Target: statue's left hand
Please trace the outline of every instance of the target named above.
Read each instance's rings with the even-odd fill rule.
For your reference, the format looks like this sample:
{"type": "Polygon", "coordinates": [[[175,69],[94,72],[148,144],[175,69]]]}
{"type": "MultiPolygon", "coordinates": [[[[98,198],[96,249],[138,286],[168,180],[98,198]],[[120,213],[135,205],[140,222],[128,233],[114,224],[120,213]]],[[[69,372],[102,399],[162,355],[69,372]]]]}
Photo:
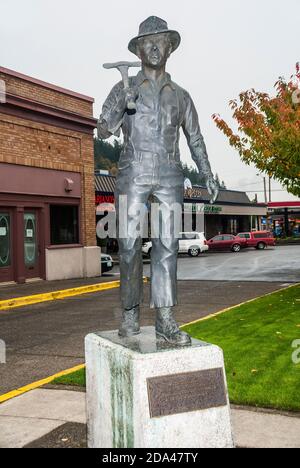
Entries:
{"type": "Polygon", "coordinates": [[[209,178],[207,181],[206,186],[207,184],[207,189],[211,197],[210,203],[213,204],[215,203],[218,197],[219,193],[219,188],[217,184],[213,178],[209,178]]]}

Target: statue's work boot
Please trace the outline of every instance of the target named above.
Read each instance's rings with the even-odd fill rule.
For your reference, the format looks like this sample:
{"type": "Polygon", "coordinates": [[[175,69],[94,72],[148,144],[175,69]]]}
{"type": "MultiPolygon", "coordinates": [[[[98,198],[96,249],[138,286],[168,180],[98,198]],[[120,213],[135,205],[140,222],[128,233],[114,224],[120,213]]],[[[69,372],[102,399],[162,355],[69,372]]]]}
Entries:
{"type": "Polygon", "coordinates": [[[191,337],[186,333],[181,331],[178,326],[174,318],[171,307],[166,307],[157,309],[156,324],[156,333],[158,337],[161,337],[171,344],[181,346],[187,346],[191,345],[191,337]]]}
{"type": "Polygon", "coordinates": [[[129,310],[124,310],[123,313],[123,317],[122,321],[121,326],[118,333],[120,337],[131,337],[135,335],[137,335],[141,333],[139,323],[140,312],[139,305],[136,306],[129,310]]]}

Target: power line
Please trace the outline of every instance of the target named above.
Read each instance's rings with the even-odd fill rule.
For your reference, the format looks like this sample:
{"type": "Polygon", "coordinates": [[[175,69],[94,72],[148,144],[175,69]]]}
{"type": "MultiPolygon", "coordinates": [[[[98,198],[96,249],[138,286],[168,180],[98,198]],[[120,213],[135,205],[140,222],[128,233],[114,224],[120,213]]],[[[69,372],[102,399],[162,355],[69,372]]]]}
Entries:
{"type": "Polygon", "coordinates": [[[246,186],[260,185],[264,182],[255,182],[257,183],[252,183],[242,185],[245,187],[246,186]]]}
{"type": "MultiPolygon", "coordinates": [[[[252,193],[264,193],[264,190],[257,190],[253,191],[245,190],[245,192],[252,193]]],[[[272,192],[286,192],[286,190],[278,190],[274,189],[276,190],[272,190],[272,192]]]]}

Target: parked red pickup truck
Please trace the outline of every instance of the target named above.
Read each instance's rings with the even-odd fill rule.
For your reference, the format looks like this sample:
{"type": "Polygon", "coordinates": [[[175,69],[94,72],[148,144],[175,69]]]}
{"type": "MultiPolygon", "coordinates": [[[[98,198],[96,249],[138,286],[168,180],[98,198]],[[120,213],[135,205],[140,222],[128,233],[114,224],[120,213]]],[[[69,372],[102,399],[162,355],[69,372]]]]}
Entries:
{"type": "Polygon", "coordinates": [[[267,231],[256,231],[252,232],[240,233],[236,236],[242,239],[246,239],[247,245],[247,247],[252,247],[257,249],[258,250],[263,250],[267,248],[269,246],[275,246],[276,244],[275,238],[273,236],[271,232],[267,231]]]}

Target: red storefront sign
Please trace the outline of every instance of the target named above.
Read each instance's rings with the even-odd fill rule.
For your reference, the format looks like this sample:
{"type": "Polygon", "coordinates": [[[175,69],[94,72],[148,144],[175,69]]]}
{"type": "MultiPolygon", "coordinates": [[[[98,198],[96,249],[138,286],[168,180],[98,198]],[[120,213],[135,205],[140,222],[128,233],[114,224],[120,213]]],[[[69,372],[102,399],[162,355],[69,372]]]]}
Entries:
{"type": "Polygon", "coordinates": [[[114,204],[115,203],[115,199],[114,195],[110,195],[96,194],[95,199],[95,204],[97,205],[102,204],[106,204],[106,203],[110,204],[114,204]]]}

